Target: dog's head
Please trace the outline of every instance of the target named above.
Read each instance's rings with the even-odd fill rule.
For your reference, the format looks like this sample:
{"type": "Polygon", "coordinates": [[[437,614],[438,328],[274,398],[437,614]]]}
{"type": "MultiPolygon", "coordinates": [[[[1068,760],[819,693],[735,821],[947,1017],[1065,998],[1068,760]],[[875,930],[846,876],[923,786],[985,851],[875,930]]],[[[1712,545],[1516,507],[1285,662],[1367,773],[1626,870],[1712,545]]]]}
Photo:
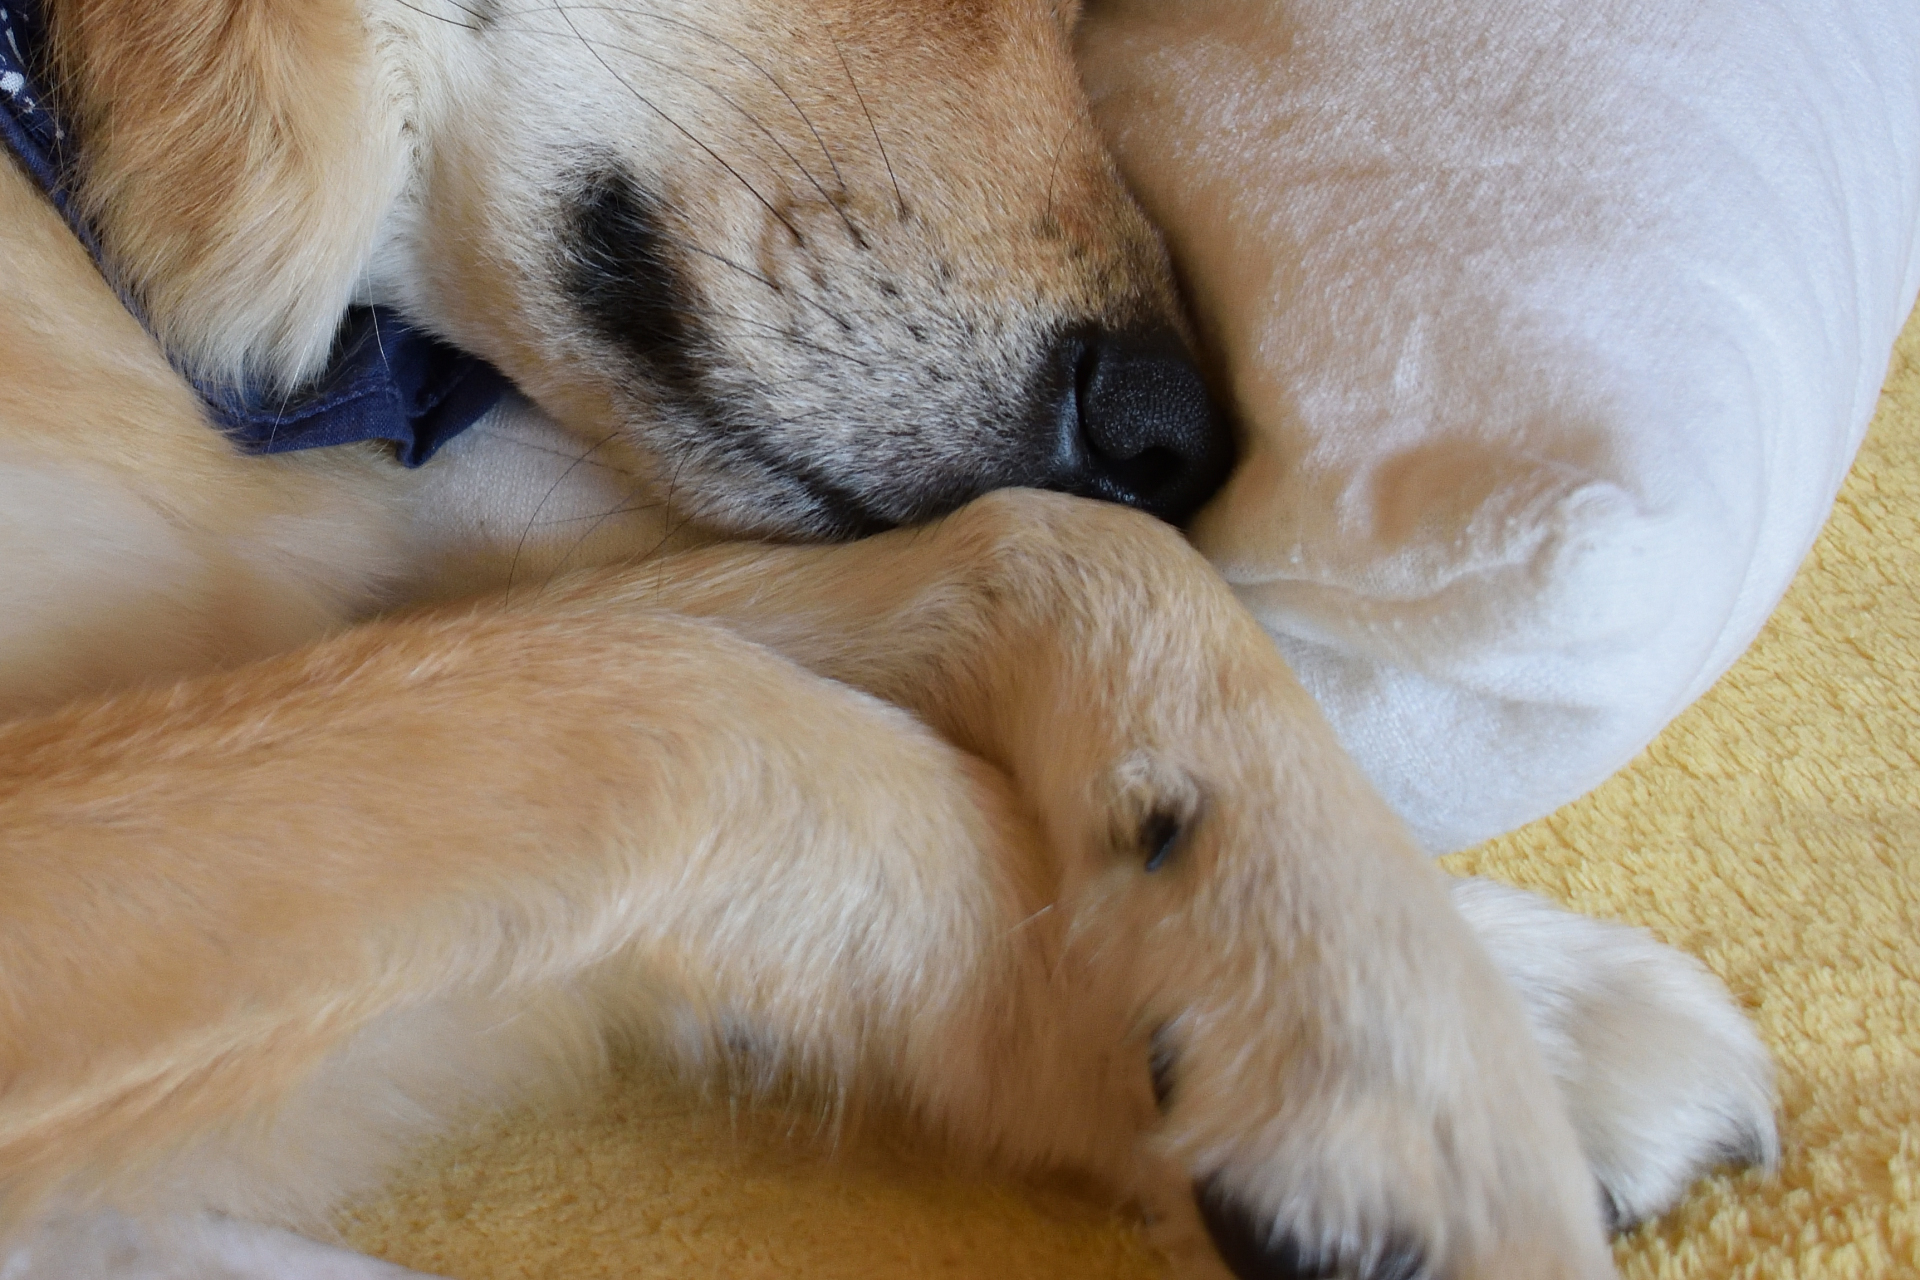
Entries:
{"type": "Polygon", "coordinates": [[[1177,519],[1192,511],[1225,476],[1232,444],[1186,354],[1167,259],[1094,134],[1069,53],[1069,0],[637,0],[581,5],[528,0],[71,0],[58,7],[60,72],[82,130],[87,204],[165,342],[202,373],[298,380],[321,361],[350,299],[385,301],[499,366],[583,437],[622,433],[687,509],[732,530],[838,537],[936,514],[991,488],[1028,484],[1119,500],[1177,519]]]}

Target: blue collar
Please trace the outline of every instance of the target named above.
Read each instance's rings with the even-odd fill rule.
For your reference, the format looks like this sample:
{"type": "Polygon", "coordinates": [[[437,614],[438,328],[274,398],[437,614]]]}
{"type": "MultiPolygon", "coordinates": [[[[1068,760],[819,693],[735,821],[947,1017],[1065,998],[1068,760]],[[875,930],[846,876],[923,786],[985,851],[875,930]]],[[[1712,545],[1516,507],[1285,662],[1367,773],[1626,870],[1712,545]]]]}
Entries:
{"type": "MultiPolygon", "coordinates": [[[[416,329],[390,308],[357,306],[350,309],[336,338],[329,367],[291,395],[257,388],[196,384],[212,422],[249,453],[277,453],[371,440],[391,441],[402,464],[416,467],[496,404],[512,385],[497,369],[416,329]]],[[[18,162],[38,183],[106,274],[98,239],[73,207],[66,180],[70,167],[66,133],[50,111],[31,71],[44,31],[39,0],[0,0],[0,132],[18,162]]],[[[123,296],[131,312],[140,317],[139,308],[123,296]]]]}

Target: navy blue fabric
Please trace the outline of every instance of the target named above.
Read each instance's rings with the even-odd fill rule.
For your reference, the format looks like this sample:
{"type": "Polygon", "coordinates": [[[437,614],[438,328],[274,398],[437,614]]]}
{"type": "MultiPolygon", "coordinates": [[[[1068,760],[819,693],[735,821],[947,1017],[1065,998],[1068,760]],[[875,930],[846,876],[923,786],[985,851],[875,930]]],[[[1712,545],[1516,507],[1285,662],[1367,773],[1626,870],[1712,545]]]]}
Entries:
{"type": "Polygon", "coordinates": [[[394,311],[383,307],[351,308],[336,341],[330,364],[316,380],[291,395],[226,391],[201,384],[199,389],[216,424],[242,447],[256,453],[277,453],[371,440],[393,442],[398,460],[408,467],[418,466],[495,405],[512,385],[497,369],[407,325],[394,311]]]}
{"type": "Polygon", "coordinates": [[[4,132],[8,147],[58,207],[76,233],[98,257],[98,250],[90,229],[72,212],[63,176],[67,167],[63,148],[65,133],[43,102],[29,64],[28,51],[38,49],[42,34],[38,0],[0,0],[0,97],[0,132],[4,132]]]}
{"type": "MultiPolygon", "coordinates": [[[[410,326],[394,311],[380,307],[351,308],[336,339],[330,365],[309,384],[289,394],[197,384],[213,422],[250,453],[277,453],[364,441],[391,441],[402,464],[417,467],[496,404],[512,385],[497,369],[410,326]]],[[[32,68],[43,32],[39,0],[0,0],[0,132],[19,163],[42,187],[98,263],[103,261],[95,235],[70,204],[65,133],[39,91],[32,68]]]]}

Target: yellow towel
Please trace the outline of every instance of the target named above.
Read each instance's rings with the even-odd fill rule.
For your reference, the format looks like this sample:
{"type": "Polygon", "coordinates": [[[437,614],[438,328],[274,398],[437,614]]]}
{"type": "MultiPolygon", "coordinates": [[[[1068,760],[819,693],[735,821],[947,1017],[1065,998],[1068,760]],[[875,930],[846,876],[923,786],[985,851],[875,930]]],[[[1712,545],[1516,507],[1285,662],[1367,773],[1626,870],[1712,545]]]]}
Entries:
{"type": "MultiPolygon", "coordinates": [[[[1629,768],[1581,803],[1447,864],[1541,890],[1585,912],[1639,923],[1703,958],[1747,1005],[1779,1063],[1785,1157],[1778,1172],[1710,1178],[1677,1211],[1619,1243],[1618,1258],[1629,1280],[1771,1277],[1831,1280],[1920,1274],[1920,597],[1920,313],[1899,345],[1877,419],[1831,520],[1791,593],[1750,654],[1629,768]]],[[[1159,1270],[1129,1229],[1071,1195],[943,1172],[936,1161],[880,1138],[847,1139],[831,1158],[812,1141],[812,1120],[731,1109],[635,1065],[574,1112],[504,1119],[477,1137],[436,1149],[346,1224],[352,1242],[410,1266],[468,1280],[752,1277],[1149,1278],[1159,1270]]]]}

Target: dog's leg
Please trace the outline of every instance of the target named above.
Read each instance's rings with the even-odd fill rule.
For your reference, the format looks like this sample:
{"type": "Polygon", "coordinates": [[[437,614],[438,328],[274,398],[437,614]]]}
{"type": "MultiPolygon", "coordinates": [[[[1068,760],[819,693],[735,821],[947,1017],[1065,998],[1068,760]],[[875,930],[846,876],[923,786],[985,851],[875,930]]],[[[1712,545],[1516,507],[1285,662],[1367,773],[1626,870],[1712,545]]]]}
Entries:
{"type": "MultiPolygon", "coordinates": [[[[1152,1114],[1144,1056],[1075,1029],[1112,1021],[1048,984],[1051,917],[1016,928],[1044,904],[1049,880],[1042,850],[1004,784],[906,716],[705,623],[608,608],[593,616],[474,615],[369,626],[297,656],[161,691],[134,694],[0,729],[0,926],[0,1184],[14,1213],[104,1199],[143,1207],[131,1189],[215,1172],[223,1204],[284,1215],[304,1173],[283,1139],[350,1125],[372,1091],[352,1070],[432,1073],[443,1045],[487,1066],[520,1026],[553,1031],[553,1005],[752,1030],[804,1068],[835,1078],[902,1082],[918,1105],[959,1122],[1019,1103],[1031,1120],[1008,1155],[1113,1167],[1152,1114]],[[418,1028],[463,1007],[440,1040],[418,1028]],[[219,1171],[250,1159],[250,1184],[219,1171]]],[[[589,1057],[591,1010],[564,1023],[589,1057]]],[[[383,1097],[362,1123],[393,1123],[383,1097]]]]}
{"type": "Polygon", "coordinates": [[[948,737],[1006,769],[1038,811],[1061,867],[1057,899],[1083,991],[1115,1000],[1136,1028],[1152,1028],[1170,1115],[1158,1143],[1207,1190],[1216,1238],[1241,1230],[1247,1255],[1389,1269],[1397,1248],[1480,1275],[1604,1273],[1597,1199],[1512,998],[1442,900],[1445,889],[1344,758],[1310,701],[1213,573],[1169,531],[1128,513],[1032,493],[988,497],[937,527],[839,549],[709,550],[627,579],[634,599],[715,618],[821,671],[914,709],[948,737]]]}
{"type": "MultiPolygon", "coordinates": [[[[1519,995],[1581,1139],[1613,1225],[1623,1228],[1672,1206],[1688,1184],[1717,1163],[1771,1164],[1777,1154],[1767,1053],[1721,984],[1697,962],[1636,930],[1568,913],[1533,895],[1482,881],[1453,881],[1453,903],[1519,995]]],[[[1038,655],[1054,649],[1083,656],[1133,646],[1179,651],[1179,637],[1162,633],[1167,625],[1206,634],[1206,622],[1181,613],[1183,585],[1152,585],[1153,553],[1130,557],[1131,541],[1101,551],[1073,550],[1075,589],[1034,603],[1053,635],[1037,644],[1008,646],[1026,655],[1012,667],[1030,670],[1038,655]],[[1110,587],[1138,567],[1143,589],[1159,596],[1153,607],[1131,606],[1095,586],[1104,559],[1110,587]],[[1062,600],[1092,601],[1094,610],[1111,607],[1114,633],[1089,641],[1074,631],[1100,620],[1080,618],[1062,600]]],[[[899,620],[857,615],[863,602],[845,591],[801,605],[776,600],[756,575],[750,604],[737,585],[717,593],[707,574],[689,574],[662,596],[679,609],[714,612],[842,679],[871,681],[892,662],[902,662],[899,620]],[[795,612],[834,619],[803,634],[834,639],[824,650],[791,640],[795,612]],[[848,633],[876,637],[875,651],[847,649],[848,633]]],[[[896,675],[883,695],[920,708],[965,741],[992,741],[992,731],[961,723],[951,710],[916,700],[916,691],[944,693],[947,683],[896,675]]],[[[1002,535],[995,554],[1010,562],[1062,554],[1057,538],[1037,519],[1002,535]]],[[[966,710],[990,714],[1033,704],[1032,694],[984,696],[966,710]]],[[[914,569],[936,597],[953,585],[929,562],[914,569]]],[[[782,591],[804,592],[813,578],[797,573],[782,591]]],[[[937,640],[953,646],[951,620],[932,628],[937,640]]],[[[1300,710],[1294,730],[1305,737],[1316,719],[1300,710]]],[[[1301,777],[1326,766],[1302,757],[1301,777]]],[[[1230,652],[1232,645],[1201,644],[1207,654],[1230,652]]],[[[966,572],[962,554],[943,570],[966,572]]],[[[1004,746],[987,748],[994,759],[1007,759],[1004,746]]],[[[990,589],[1005,590],[1003,566],[990,589]]],[[[944,652],[935,665],[956,660],[944,652]]]]}
{"type": "Polygon", "coordinates": [[[939,525],[838,548],[718,549],[561,590],[505,614],[383,624],[243,672],[0,731],[1,820],[14,844],[0,871],[6,1001],[0,1001],[0,1163],[15,1193],[95,1191],[127,1169],[151,1171],[190,1138],[242,1136],[408,1010],[468,1002],[512,1014],[559,998],[632,1018],[672,1010],[720,1040],[738,1027],[808,1071],[896,1090],[936,1126],[1012,1163],[1074,1163],[1125,1187],[1164,1177],[1199,1184],[1211,1234],[1247,1273],[1288,1260],[1493,1276],[1605,1275],[1598,1194],[1519,1005],[1448,904],[1445,886],[1358,777],[1257,626],[1177,535],[1134,514],[1040,494],[985,499],[939,525]],[[704,613],[826,674],[868,686],[1006,772],[1018,789],[893,711],[712,623],[649,612],[704,613]],[[1166,1117],[1154,1125],[1148,1058],[1158,1067],[1166,1117]]]}

